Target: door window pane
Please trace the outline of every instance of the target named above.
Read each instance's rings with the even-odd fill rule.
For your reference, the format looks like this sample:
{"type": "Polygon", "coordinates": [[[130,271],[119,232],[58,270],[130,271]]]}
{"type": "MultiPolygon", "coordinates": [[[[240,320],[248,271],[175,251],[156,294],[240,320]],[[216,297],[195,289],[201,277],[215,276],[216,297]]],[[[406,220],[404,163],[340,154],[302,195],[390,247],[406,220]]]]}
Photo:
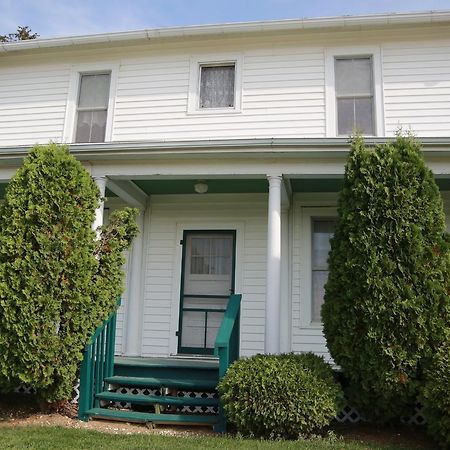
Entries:
{"type": "Polygon", "coordinates": [[[335,80],[336,98],[337,126],[339,135],[348,135],[354,132],[359,132],[368,135],[374,135],[374,117],[373,113],[374,103],[373,91],[372,60],[370,57],[356,57],[352,58],[336,58],[335,63],[335,80]]]}
{"type": "Polygon", "coordinates": [[[324,296],[324,289],[328,276],[328,256],[330,249],[330,240],[333,235],[337,223],[337,219],[331,219],[327,218],[321,219],[315,218],[312,222],[312,241],[311,250],[312,284],[311,315],[312,322],[320,322],[322,318],[320,314],[324,296]]]}
{"type": "Polygon", "coordinates": [[[190,274],[230,275],[232,266],[232,237],[192,237],[191,242],[192,248],[191,255],[190,274]]]}
{"type": "Polygon", "coordinates": [[[234,107],[235,75],[235,65],[215,66],[201,66],[200,71],[200,85],[199,104],[200,108],[227,108],[234,107]]]}

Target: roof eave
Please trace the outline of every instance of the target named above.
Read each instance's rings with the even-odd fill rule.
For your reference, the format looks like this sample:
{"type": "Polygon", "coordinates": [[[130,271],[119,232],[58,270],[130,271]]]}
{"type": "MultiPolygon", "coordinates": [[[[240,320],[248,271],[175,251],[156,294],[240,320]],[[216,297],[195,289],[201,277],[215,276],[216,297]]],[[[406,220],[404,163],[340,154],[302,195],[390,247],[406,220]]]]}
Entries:
{"type": "Polygon", "coordinates": [[[14,52],[59,47],[75,46],[93,44],[117,43],[131,41],[141,41],[165,38],[181,38],[211,35],[217,35],[277,31],[293,31],[320,29],[349,29],[357,27],[387,26],[429,24],[440,22],[450,22],[450,10],[413,13],[401,13],[312,18],[230,23],[211,25],[172,27],[87,35],[49,38],[41,38],[13,43],[0,43],[0,52],[14,52]]]}

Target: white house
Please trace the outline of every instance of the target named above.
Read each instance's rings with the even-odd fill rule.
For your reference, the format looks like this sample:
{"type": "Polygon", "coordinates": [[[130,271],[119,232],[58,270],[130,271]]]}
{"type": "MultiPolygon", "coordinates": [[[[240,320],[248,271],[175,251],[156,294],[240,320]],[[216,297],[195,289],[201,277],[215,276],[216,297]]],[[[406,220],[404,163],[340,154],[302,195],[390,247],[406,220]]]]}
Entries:
{"type": "Polygon", "coordinates": [[[435,12],[292,20],[170,28],[46,39],[0,44],[0,172],[2,191],[32,145],[37,143],[64,142],[84,164],[108,199],[96,215],[100,225],[110,210],[127,204],[140,207],[139,224],[141,231],[130,254],[127,267],[127,288],[117,321],[116,354],[145,357],[211,353],[228,297],[233,292],[242,293],[241,328],[241,354],[312,351],[327,356],[320,320],[320,309],[327,272],[326,260],[336,214],[336,201],[349,148],[348,135],[355,127],[363,131],[369,142],[384,142],[400,128],[411,130],[422,140],[428,164],[436,174],[447,208],[450,202],[450,80],[450,12],[435,12]]]}

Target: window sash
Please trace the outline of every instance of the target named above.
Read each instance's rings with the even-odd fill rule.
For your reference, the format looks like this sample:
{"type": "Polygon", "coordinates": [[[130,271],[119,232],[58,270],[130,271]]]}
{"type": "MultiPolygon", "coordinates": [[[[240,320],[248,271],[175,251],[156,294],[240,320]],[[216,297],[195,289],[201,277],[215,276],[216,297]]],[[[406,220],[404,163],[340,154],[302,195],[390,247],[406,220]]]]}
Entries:
{"type": "Polygon", "coordinates": [[[311,323],[321,323],[321,307],[323,303],[324,288],[329,274],[328,263],[327,259],[330,249],[330,240],[333,235],[337,222],[337,218],[329,217],[312,217],[311,220],[311,306],[311,323]]]}
{"type": "MultiPolygon", "coordinates": [[[[373,61],[372,57],[364,56],[356,56],[352,57],[335,57],[334,61],[335,79],[336,117],[337,135],[348,135],[356,131],[361,132],[366,135],[375,135],[375,114],[373,65],[373,61]],[[367,77],[365,81],[351,80],[349,76],[353,71],[355,64],[363,61],[367,62],[367,77]],[[354,102],[349,115],[344,117],[344,112],[349,106],[347,101],[347,108],[343,108],[345,100],[354,102]],[[366,100],[370,101],[370,108],[364,108],[364,102],[358,102],[358,100],[366,100]],[[338,62],[345,62],[353,64],[346,67],[338,62]],[[343,69],[344,78],[339,73],[340,65],[343,69]],[[351,91],[355,85],[359,90],[351,91]],[[361,85],[366,85],[366,89],[361,88],[361,85]],[[358,114],[357,109],[360,110],[358,114]]],[[[362,73],[361,69],[365,67],[360,67],[358,72],[362,73]]],[[[357,77],[359,73],[355,70],[357,77]]]]}
{"type": "Polygon", "coordinates": [[[95,73],[80,73],[77,106],[76,111],[75,142],[79,143],[84,142],[104,142],[105,138],[107,117],[109,102],[111,83],[111,72],[97,72],[95,73]],[[97,86],[95,85],[95,78],[106,84],[97,86]],[[92,100],[92,103],[85,106],[79,106],[83,103],[88,103],[92,100]],[[90,84],[87,80],[94,80],[90,84]],[[99,91],[98,96],[96,90],[98,89],[99,91]]]}
{"type": "Polygon", "coordinates": [[[230,109],[235,108],[236,71],[236,64],[232,63],[223,63],[225,64],[205,65],[200,65],[199,84],[199,94],[198,105],[200,109],[230,109]],[[222,85],[219,84],[222,80],[222,85]],[[208,73],[210,78],[208,80],[208,73]]]}

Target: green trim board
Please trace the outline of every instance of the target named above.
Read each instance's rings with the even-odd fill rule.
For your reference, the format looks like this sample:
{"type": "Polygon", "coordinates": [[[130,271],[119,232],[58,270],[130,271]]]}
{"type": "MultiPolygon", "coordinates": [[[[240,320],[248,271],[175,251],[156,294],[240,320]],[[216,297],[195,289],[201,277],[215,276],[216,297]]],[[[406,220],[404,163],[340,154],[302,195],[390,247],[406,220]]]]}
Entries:
{"type": "MultiPolygon", "coordinates": [[[[234,178],[230,179],[202,179],[201,181],[208,185],[208,193],[263,193],[268,192],[268,183],[266,179],[249,179],[234,178]]],[[[194,185],[200,180],[196,179],[175,179],[173,180],[132,180],[132,182],[148,195],[155,194],[195,194],[194,185]]]]}

